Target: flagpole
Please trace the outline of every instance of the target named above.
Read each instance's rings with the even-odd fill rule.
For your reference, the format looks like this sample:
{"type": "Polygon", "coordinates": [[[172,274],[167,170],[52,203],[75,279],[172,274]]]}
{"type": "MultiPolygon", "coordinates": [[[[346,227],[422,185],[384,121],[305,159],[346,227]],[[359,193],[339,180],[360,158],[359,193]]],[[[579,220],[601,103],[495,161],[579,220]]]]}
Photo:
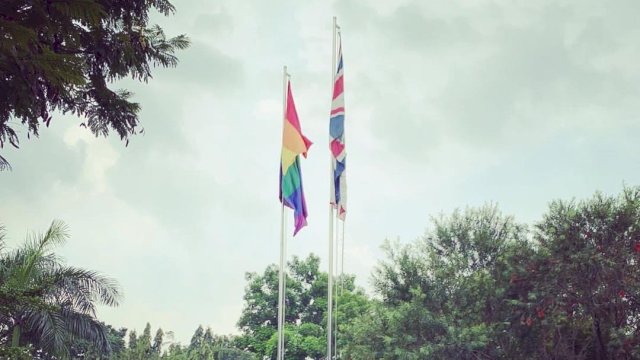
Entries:
{"type": "MultiPolygon", "coordinates": [[[[285,244],[284,223],[284,202],[281,198],[281,228],[280,251],[279,276],[279,281],[278,314],[278,337],[277,360],[284,360],[284,313],[285,309],[284,296],[284,272],[285,252],[286,242],[285,244]]],[[[283,72],[283,121],[285,121],[286,111],[287,72],[287,67],[284,65],[283,72]]]]}
{"type": "MultiPolygon", "coordinates": [[[[339,286],[339,296],[342,296],[344,293],[344,256],[345,230],[346,218],[342,220],[341,232],[341,236],[339,242],[341,247],[340,254],[339,285],[337,285],[336,288],[339,286]]],[[[336,358],[338,358],[338,348],[336,344],[336,358]]],[[[336,319],[336,335],[338,331],[337,326],[337,316],[336,319]]],[[[336,313],[338,308],[338,304],[336,301],[336,313]]],[[[336,342],[337,344],[337,335],[336,337],[336,342]]],[[[335,267],[338,268],[338,266],[335,267]]]]}
{"type": "Polygon", "coordinates": [[[282,330],[280,335],[281,339],[281,348],[282,360],[284,360],[285,356],[285,344],[286,322],[286,294],[287,288],[286,283],[288,275],[287,272],[287,248],[288,238],[287,234],[288,228],[288,224],[286,216],[284,218],[284,227],[283,235],[284,240],[283,261],[283,270],[282,293],[282,330]]]}
{"type": "MultiPolygon", "coordinates": [[[[327,311],[327,360],[332,360],[332,329],[333,323],[332,319],[333,297],[333,268],[334,264],[333,253],[334,232],[333,228],[334,224],[333,213],[333,206],[330,200],[329,205],[329,261],[328,288],[327,311]]],[[[337,21],[334,15],[333,20],[332,55],[332,66],[331,71],[332,87],[333,89],[334,76],[336,65],[336,27],[337,21]]],[[[332,199],[332,193],[333,189],[332,182],[334,181],[333,176],[333,160],[330,153],[330,188],[329,199],[332,199]]]]}
{"type": "Polygon", "coordinates": [[[285,247],[284,232],[284,204],[282,204],[281,209],[281,234],[280,253],[279,276],[279,287],[278,310],[278,337],[277,360],[283,360],[284,344],[283,338],[284,326],[283,315],[285,310],[284,295],[284,257],[285,259],[284,251],[285,247]]]}
{"type": "MultiPolygon", "coordinates": [[[[335,258],[334,275],[338,275],[338,264],[340,260],[339,247],[339,233],[340,223],[338,214],[339,210],[336,208],[335,215],[335,234],[334,236],[336,248],[335,249],[335,258]]],[[[338,350],[337,342],[338,330],[338,308],[339,298],[338,285],[341,280],[338,277],[338,282],[334,285],[336,298],[335,301],[335,320],[334,343],[334,356],[337,360],[338,350]]]]}

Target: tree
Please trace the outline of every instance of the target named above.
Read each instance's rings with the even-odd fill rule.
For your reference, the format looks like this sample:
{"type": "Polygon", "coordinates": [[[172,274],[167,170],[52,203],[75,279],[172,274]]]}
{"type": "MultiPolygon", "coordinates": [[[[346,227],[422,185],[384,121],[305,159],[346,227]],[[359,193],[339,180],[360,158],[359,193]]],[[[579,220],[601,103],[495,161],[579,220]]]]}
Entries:
{"type": "Polygon", "coordinates": [[[202,326],[203,325],[199,325],[191,339],[189,347],[190,350],[194,350],[198,349],[202,346],[204,338],[204,330],[202,326]]]}
{"type": "MultiPolygon", "coordinates": [[[[126,90],[111,90],[108,83],[128,76],[147,83],[153,66],[176,67],[178,60],[174,53],[189,46],[189,41],[184,34],[168,39],[159,25],[149,25],[149,12],[154,9],[167,16],[175,12],[174,6],[167,0],[135,0],[127,1],[81,0],[49,1],[5,0],[0,3],[0,97],[0,149],[7,143],[18,148],[20,139],[11,119],[16,118],[27,128],[25,134],[37,136],[41,123],[49,126],[54,110],[72,114],[85,118],[83,124],[96,135],[106,136],[114,130],[123,141],[139,131],[139,104],[130,101],[132,94],[126,90]]],[[[0,168],[7,168],[10,164],[0,156],[0,168]]]]}
{"type": "MultiPolygon", "coordinates": [[[[285,328],[285,359],[304,359],[308,358],[315,359],[319,359],[326,354],[326,334],[324,328],[319,325],[311,323],[305,323],[298,326],[288,324],[285,328]]],[[[278,340],[276,331],[268,341],[266,345],[266,355],[272,359],[277,357],[277,348],[278,340]]]]}
{"type": "MultiPolygon", "coordinates": [[[[248,281],[244,296],[245,304],[238,325],[244,335],[244,348],[260,356],[272,356],[272,348],[267,345],[277,332],[278,284],[278,267],[270,264],[261,275],[254,273],[247,273],[245,277],[248,281]]],[[[295,325],[305,318],[309,319],[315,315],[314,319],[320,326],[324,315],[324,309],[317,309],[317,302],[326,304],[326,292],[327,276],[319,272],[319,258],[311,254],[307,259],[301,260],[296,257],[288,264],[289,274],[286,279],[285,314],[285,320],[287,324],[295,325]],[[324,302],[312,294],[319,287],[325,289],[324,302]]]]}
{"type": "MultiPolygon", "coordinates": [[[[286,348],[285,359],[320,358],[326,350],[326,325],[327,289],[328,277],[326,273],[319,271],[320,259],[312,254],[303,259],[295,257],[287,264],[288,272],[286,281],[285,342],[286,348]]],[[[244,297],[245,304],[238,325],[243,334],[237,341],[237,348],[248,350],[260,357],[275,358],[277,348],[278,269],[278,267],[274,265],[269,265],[262,274],[246,273],[247,284],[244,297]]],[[[348,301],[368,301],[362,291],[355,289],[353,276],[345,275],[343,279],[344,292],[339,301],[346,311],[338,312],[339,324],[346,324],[352,319],[347,316],[356,316],[354,308],[348,301]]]]}
{"type": "Polygon", "coordinates": [[[105,351],[104,347],[99,347],[84,339],[71,339],[70,352],[70,359],[120,359],[126,349],[125,340],[125,336],[127,332],[126,328],[115,329],[110,325],[103,324],[107,330],[107,340],[109,344],[109,351],[105,351]]]}
{"type": "Polygon", "coordinates": [[[156,356],[154,357],[158,357],[161,355],[164,333],[162,329],[160,328],[159,327],[154,338],[152,348],[151,346],[152,353],[156,356]]]}
{"type": "Polygon", "coordinates": [[[148,359],[152,352],[151,335],[151,327],[150,323],[146,323],[145,327],[141,336],[139,336],[135,342],[129,344],[130,356],[134,359],[141,360],[148,359]]]}
{"type": "MultiPolygon", "coordinates": [[[[312,254],[305,259],[294,258],[288,264],[288,275],[286,281],[286,307],[285,322],[293,324],[299,321],[309,321],[321,324],[326,308],[326,297],[327,275],[319,271],[320,258],[312,254]]],[[[272,264],[266,268],[262,275],[255,273],[247,273],[245,277],[248,282],[244,296],[245,306],[237,325],[245,332],[251,332],[261,327],[277,328],[278,290],[278,267],[272,264]]]]}
{"type": "MultiPolygon", "coordinates": [[[[206,331],[201,325],[195,331],[189,346],[183,347],[179,344],[174,343],[169,346],[167,351],[161,356],[161,359],[172,360],[255,360],[253,354],[234,347],[235,341],[235,337],[231,335],[227,336],[216,335],[209,327],[206,331]]],[[[157,359],[152,355],[149,359],[157,359]]]]}
{"type": "Polygon", "coordinates": [[[208,346],[213,346],[214,341],[214,337],[212,331],[210,327],[207,327],[207,328],[203,336],[202,341],[205,344],[210,345],[208,346]]]}
{"type": "Polygon", "coordinates": [[[521,280],[531,288],[522,298],[534,331],[544,344],[540,349],[541,357],[547,358],[582,359],[640,359],[640,254],[640,188],[626,188],[618,197],[606,196],[600,193],[585,201],[553,201],[541,222],[536,225],[535,238],[539,245],[538,256],[530,262],[529,271],[521,280]]]}
{"type": "Polygon", "coordinates": [[[495,207],[471,209],[434,220],[434,225],[424,238],[411,244],[385,243],[386,260],[380,262],[374,271],[374,287],[380,298],[347,326],[345,348],[347,359],[573,359],[577,360],[640,359],[640,187],[624,189],[618,197],[599,194],[585,201],[553,201],[547,212],[531,231],[500,214],[495,207]]]}
{"type": "Polygon", "coordinates": [[[170,345],[167,351],[163,356],[162,358],[164,359],[179,360],[187,360],[188,358],[187,354],[187,350],[182,348],[179,344],[173,344],[170,345]]]}
{"type": "Polygon", "coordinates": [[[116,307],[120,296],[119,289],[114,281],[95,272],[66,265],[52,252],[53,248],[64,243],[68,237],[66,224],[55,220],[44,234],[32,235],[22,247],[12,251],[6,251],[0,246],[0,305],[3,310],[0,314],[0,345],[7,342],[13,347],[31,344],[35,350],[41,350],[50,355],[58,355],[69,356],[69,347],[73,338],[84,339],[107,352],[109,352],[108,329],[96,319],[96,303],[116,307]]]}
{"type": "Polygon", "coordinates": [[[507,354],[505,343],[509,343],[509,314],[510,310],[504,296],[510,285],[510,274],[515,266],[511,254],[526,254],[529,248],[523,226],[518,224],[510,217],[504,216],[492,205],[477,209],[468,209],[463,212],[457,211],[447,217],[443,216],[433,220],[433,227],[426,236],[412,244],[385,243],[386,260],[379,263],[373,273],[374,287],[381,300],[365,308],[364,314],[346,327],[345,353],[348,358],[418,359],[429,358],[437,359],[522,358],[507,354]]]}
{"type": "Polygon", "coordinates": [[[129,334],[128,341],[128,345],[127,358],[130,359],[136,359],[136,355],[135,353],[137,346],[138,342],[136,330],[132,330],[129,334]]]}

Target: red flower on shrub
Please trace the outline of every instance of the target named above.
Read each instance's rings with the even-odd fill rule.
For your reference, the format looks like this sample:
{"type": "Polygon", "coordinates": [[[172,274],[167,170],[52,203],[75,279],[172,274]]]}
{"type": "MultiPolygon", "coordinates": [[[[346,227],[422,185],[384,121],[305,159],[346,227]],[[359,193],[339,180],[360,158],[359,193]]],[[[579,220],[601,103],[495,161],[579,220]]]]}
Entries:
{"type": "Polygon", "coordinates": [[[622,298],[625,296],[625,292],[622,288],[621,290],[619,290],[618,295],[621,299],[622,298]]]}
{"type": "Polygon", "coordinates": [[[640,253],[640,242],[636,242],[634,246],[634,250],[636,253],[640,253]]]}
{"type": "Polygon", "coordinates": [[[531,317],[527,317],[526,322],[527,326],[531,326],[533,322],[533,319],[531,317]]]}

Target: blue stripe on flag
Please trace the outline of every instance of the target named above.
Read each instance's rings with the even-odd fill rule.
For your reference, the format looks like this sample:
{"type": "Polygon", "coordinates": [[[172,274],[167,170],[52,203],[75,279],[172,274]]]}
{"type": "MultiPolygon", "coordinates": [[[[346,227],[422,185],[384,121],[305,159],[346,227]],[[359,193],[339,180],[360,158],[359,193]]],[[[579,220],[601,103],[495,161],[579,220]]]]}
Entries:
{"type": "Polygon", "coordinates": [[[330,118],[330,134],[332,138],[341,138],[344,132],[344,115],[336,115],[330,118]]]}

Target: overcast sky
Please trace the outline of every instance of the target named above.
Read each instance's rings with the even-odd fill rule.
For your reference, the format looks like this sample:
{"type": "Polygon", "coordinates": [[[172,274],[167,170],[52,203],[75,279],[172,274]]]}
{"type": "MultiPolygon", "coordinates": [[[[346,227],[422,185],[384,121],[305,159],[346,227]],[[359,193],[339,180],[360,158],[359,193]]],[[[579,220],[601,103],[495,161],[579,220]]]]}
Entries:
{"type": "Polygon", "coordinates": [[[326,271],[328,174],[328,117],[331,93],[331,25],[334,14],[343,30],[349,194],[345,271],[356,274],[360,285],[368,288],[370,271],[381,256],[379,248],[385,237],[410,242],[423,234],[432,215],[495,201],[504,212],[527,224],[538,220],[551,199],[586,198],[598,190],[614,195],[626,185],[640,185],[640,65],[640,4],[637,0],[493,1],[302,1],[174,0],[178,13],[170,18],[154,17],[171,36],[186,32],[193,46],[179,54],[182,63],[175,69],[158,69],[148,85],[126,80],[116,86],[131,89],[142,106],[140,118],[146,134],[132,138],[128,148],[116,136],[95,139],[74,117],[57,116],[38,138],[22,141],[20,150],[2,149],[2,154],[13,163],[13,172],[0,173],[0,220],[8,229],[10,246],[21,242],[29,230],[43,231],[53,219],[62,219],[70,226],[72,238],[60,252],[70,264],[98,270],[118,280],[126,296],[118,308],[100,310],[100,317],[112,325],[141,331],[147,321],[176,333],[176,339],[186,343],[199,323],[219,333],[237,332],[235,325],[241,311],[246,271],[259,271],[278,260],[279,227],[278,174],[282,119],[282,65],[288,65],[303,132],[315,143],[301,166],[309,210],[309,225],[289,242],[289,255],[320,254],[326,271]]]}

